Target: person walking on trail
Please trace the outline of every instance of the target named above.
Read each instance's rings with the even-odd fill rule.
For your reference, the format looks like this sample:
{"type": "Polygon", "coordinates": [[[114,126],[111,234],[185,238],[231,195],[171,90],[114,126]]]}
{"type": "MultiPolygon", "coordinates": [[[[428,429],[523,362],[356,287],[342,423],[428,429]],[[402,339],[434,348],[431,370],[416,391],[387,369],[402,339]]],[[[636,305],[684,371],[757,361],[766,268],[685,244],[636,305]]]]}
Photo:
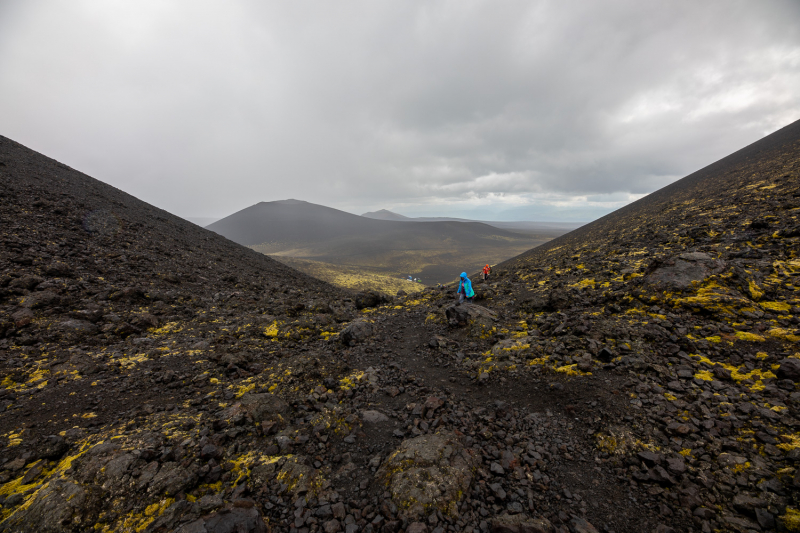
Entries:
{"type": "Polygon", "coordinates": [[[459,303],[463,303],[465,299],[471,304],[475,294],[474,293],[471,282],[467,276],[467,272],[461,272],[460,279],[458,287],[457,294],[459,294],[459,303]]]}
{"type": "Polygon", "coordinates": [[[483,267],[482,272],[484,281],[488,281],[491,271],[491,267],[487,264],[483,267]]]}

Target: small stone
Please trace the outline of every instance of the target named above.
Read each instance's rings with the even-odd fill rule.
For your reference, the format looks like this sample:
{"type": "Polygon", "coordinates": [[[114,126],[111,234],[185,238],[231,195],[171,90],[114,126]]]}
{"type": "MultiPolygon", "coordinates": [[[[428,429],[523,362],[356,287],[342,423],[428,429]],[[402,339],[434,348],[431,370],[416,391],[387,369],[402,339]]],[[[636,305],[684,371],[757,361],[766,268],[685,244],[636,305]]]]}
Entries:
{"type": "Polygon", "coordinates": [[[361,412],[361,417],[364,422],[369,423],[375,424],[385,422],[389,420],[388,416],[378,411],[374,410],[366,410],[361,412]]]}
{"type": "Polygon", "coordinates": [[[327,533],[336,533],[341,530],[341,526],[340,522],[336,519],[332,519],[324,523],[323,530],[327,533]]]}
{"type": "Polygon", "coordinates": [[[492,462],[490,466],[490,471],[494,474],[499,475],[503,475],[505,474],[505,470],[503,468],[500,464],[496,462],[492,462]]]}
{"type": "Polygon", "coordinates": [[[409,525],[406,530],[406,533],[428,533],[428,528],[426,524],[422,522],[414,522],[409,525]]]}

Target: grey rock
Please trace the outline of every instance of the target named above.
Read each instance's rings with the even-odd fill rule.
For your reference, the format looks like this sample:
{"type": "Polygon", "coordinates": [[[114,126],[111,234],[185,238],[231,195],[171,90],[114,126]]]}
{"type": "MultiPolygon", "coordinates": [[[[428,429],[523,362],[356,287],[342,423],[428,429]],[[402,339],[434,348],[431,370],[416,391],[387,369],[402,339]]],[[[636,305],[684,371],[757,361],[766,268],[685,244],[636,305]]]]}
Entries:
{"type": "Polygon", "coordinates": [[[253,507],[248,508],[235,507],[222,510],[206,518],[204,526],[208,533],[267,533],[267,529],[258,511],[253,507]]]}
{"type": "Polygon", "coordinates": [[[388,489],[395,504],[401,508],[405,508],[410,519],[419,518],[427,515],[434,509],[454,516],[458,516],[458,503],[469,490],[473,477],[473,470],[478,464],[471,450],[465,449],[455,434],[443,431],[434,435],[425,435],[403,441],[396,451],[390,455],[376,473],[376,479],[388,489]]]}
{"type": "Polygon", "coordinates": [[[201,511],[205,513],[212,510],[217,509],[223,506],[223,500],[221,494],[215,494],[213,495],[208,495],[204,496],[197,501],[201,511]]]}
{"type": "Polygon", "coordinates": [[[49,291],[41,291],[32,293],[24,297],[21,304],[24,307],[32,309],[47,308],[59,304],[62,298],[56,293],[49,291]]]}
{"type": "Polygon", "coordinates": [[[786,358],[781,362],[776,374],[779,379],[789,379],[795,382],[800,381],[800,359],[794,358],[786,358]]]}
{"type": "Polygon", "coordinates": [[[15,511],[0,524],[0,531],[7,532],[67,532],[79,528],[81,524],[94,523],[98,506],[101,498],[96,488],[82,486],[67,480],[57,478],[52,480],[37,492],[30,503],[15,511]]]}
{"type": "Polygon", "coordinates": [[[148,488],[149,492],[158,494],[162,493],[168,496],[172,496],[180,492],[185,491],[194,486],[198,479],[198,475],[193,465],[185,468],[179,464],[174,462],[168,462],[163,464],[160,470],[153,478],[148,488]]]}
{"type": "Polygon", "coordinates": [[[575,517],[569,522],[571,533],[599,533],[597,529],[590,523],[584,519],[579,517],[575,517]]]}
{"type": "Polygon", "coordinates": [[[444,312],[448,323],[453,327],[466,327],[470,336],[475,337],[484,337],[490,334],[497,320],[497,313],[479,305],[466,303],[461,305],[453,305],[446,308],[444,312]]]}
{"type": "Polygon", "coordinates": [[[490,470],[493,474],[500,475],[501,475],[505,474],[505,470],[503,468],[500,464],[496,462],[492,462],[490,466],[490,470]]]}
{"type": "Polygon", "coordinates": [[[543,518],[537,519],[530,518],[522,514],[504,514],[492,519],[489,530],[493,533],[552,533],[556,530],[548,520],[543,518]]]}
{"type": "Polygon", "coordinates": [[[492,491],[495,497],[501,500],[505,499],[507,495],[505,491],[499,483],[489,484],[489,487],[492,491]]]}
{"type": "Polygon", "coordinates": [[[671,485],[675,484],[675,481],[663,467],[659,466],[655,466],[649,470],[648,474],[650,479],[655,482],[661,484],[667,485],[671,485]]]}
{"type": "Polygon", "coordinates": [[[712,274],[724,268],[724,263],[713,259],[707,254],[699,252],[681,254],[677,257],[656,263],[650,266],[644,279],[646,283],[662,290],[682,290],[690,288],[693,282],[700,282],[712,274]]]}
{"type": "Polygon", "coordinates": [[[276,395],[268,393],[247,393],[241,397],[240,402],[242,407],[247,413],[256,423],[260,423],[264,421],[270,421],[283,422],[291,413],[291,408],[286,402],[276,395]]]}
{"type": "Polygon", "coordinates": [[[385,422],[389,420],[388,416],[378,411],[374,410],[366,410],[361,412],[361,417],[364,422],[373,424],[385,422]]]}
{"type": "Polygon", "coordinates": [[[675,474],[683,474],[686,470],[685,459],[678,457],[668,458],[666,462],[667,462],[667,469],[671,472],[675,474]]]}
{"type": "Polygon", "coordinates": [[[63,331],[88,335],[94,334],[100,331],[98,327],[90,322],[85,320],[73,319],[69,319],[58,324],[58,329],[63,331]]]}
{"type": "Polygon", "coordinates": [[[765,500],[745,494],[738,494],[733,498],[732,503],[733,507],[739,511],[745,513],[753,514],[756,508],[765,508],[768,504],[765,500]]]}
{"type": "Polygon", "coordinates": [[[362,342],[373,335],[375,332],[375,328],[373,324],[363,319],[352,321],[343,329],[339,336],[341,342],[346,345],[353,345],[362,342]]]}

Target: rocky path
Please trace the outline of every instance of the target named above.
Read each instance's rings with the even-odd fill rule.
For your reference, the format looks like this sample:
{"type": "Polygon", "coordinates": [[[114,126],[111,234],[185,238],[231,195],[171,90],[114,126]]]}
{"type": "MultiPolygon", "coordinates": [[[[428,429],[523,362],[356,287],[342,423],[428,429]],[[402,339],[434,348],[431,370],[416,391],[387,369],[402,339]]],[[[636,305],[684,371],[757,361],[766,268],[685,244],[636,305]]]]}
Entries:
{"type": "MultiPolygon", "coordinates": [[[[405,311],[382,317],[375,342],[380,348],[352,357],[355,367],[376,377],[373,389],[359,406],[365,421],[359,449],[369,450],[363,457],[362,466],[379,465],[403,439],[450,430],[464,435],[465,442],[479,455],[478,480],[456,523],[457,529],[487,530],[493,524],[485,518],[510,513],[523,513],[542,516],[556,524],[582,517],[604,531],[653,531],[660,522],[660,508],[637,501],[626,480],[619,481],[613,468],[597,455],[595,428],[620,416],[633,421],[618,390],[625,378],[607,372],[585,377],[562,377],[553,373],[524,379],[496,378],[480,383],[459,365],[478,344],[439,325],[425,324],[427,310],[405,311]],[[451,346],[451,350],[431,346],[436,339],[451,346]],[[619,512],[620,508],[627,509],[623,517],[619,512]]],[[[431,515],[420,518],[432,527],[449,517],[431,515]]],[[[364,484],[373,485],[369,468],[363,468],[364,484]]]]}

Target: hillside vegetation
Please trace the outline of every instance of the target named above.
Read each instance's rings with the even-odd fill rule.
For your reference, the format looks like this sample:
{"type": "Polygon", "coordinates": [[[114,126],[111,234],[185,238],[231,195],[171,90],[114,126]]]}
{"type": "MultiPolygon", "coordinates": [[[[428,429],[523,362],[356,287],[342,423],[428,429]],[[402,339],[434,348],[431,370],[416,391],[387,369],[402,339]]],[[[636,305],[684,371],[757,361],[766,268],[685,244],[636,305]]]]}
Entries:
{"type": "Polygon", "coordinates": [[[274,258],[282,263],[323,281],[339,287],[361,291],[370,290],[381,292],[394,296],[400,291],[408,293],[418,292],[425,288],[422,284],[404,279],[400,279],[399,275],[391,276],[368,271],[360,268],[340,266],[322,262],[305,260],[284,256],[275,256],[274,258]]]}

